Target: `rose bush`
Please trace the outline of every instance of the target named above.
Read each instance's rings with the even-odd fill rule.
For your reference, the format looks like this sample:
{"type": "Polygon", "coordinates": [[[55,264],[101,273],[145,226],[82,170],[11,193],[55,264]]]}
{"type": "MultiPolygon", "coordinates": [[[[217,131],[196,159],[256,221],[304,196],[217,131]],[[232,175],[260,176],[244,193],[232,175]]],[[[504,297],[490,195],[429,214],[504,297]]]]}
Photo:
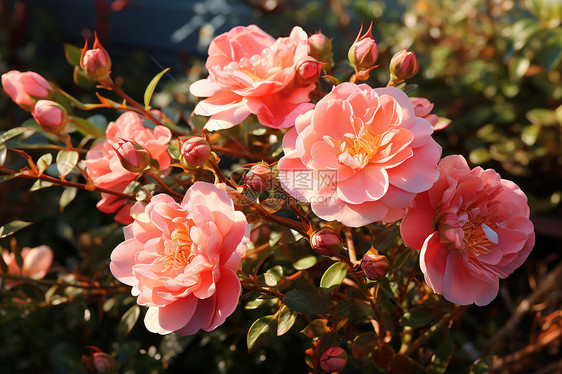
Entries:
{"type": "Polygon", "coordinates": [[[298,67],[308,58],[309,48],[306,33],[299,27],[294,27],[289,37],[275,39],[255,25],[236,27],[214,39],[209,48],[209,57],[205,63],[210,77],[194,82],[190,88],[192,94],[199,97],[210,97],[196,104],[195,114],[211,116],[204,129],[212,131],[233,127],[241,122],[252,113],[256,115],[261,124],[275,128],[284,128],[292,126],[297,115],[301,114],[312,108],[313,104],[309,103],[309,93],[315,88],[315,83],[309,80],[305,81],[295,79],[298,67]]]}
{"type": "Polygon", "coordinates": [[[150,307],[144,319],[148,331],[164,334],[174,332],[183,335],[191,335],[200,330],[211,331],[224,322],[237,306],[241,285],[236,274],[249,242],[250,228],[243,213],[234,210],[233,203],[227,193],[206,182],[196,182],[187,192],[181,203],[177,203],[172,197],[164,194],[155,195],[147,205],[139,201],[131,208],[135,221],[124,229],[125,241],[116,247],[111,256],[110,269],[116,278],[132,287],[132,294],[138,297],[138,304],[150,307]]]}
{"type": "Polygon", "coordinates": [[[503,179],[492,169],[485,170],[479,167],[471,170],[462,156],[455,155],[444,158],[439,164],[441,174],[438,181],[427,191],[418,195],[414,201],[413,207],[409,208],[401,224],[401,234],[406,245],[420,250],[420,265],[428,285],[437,293],[442,294],[448,300],[457,304],[465,305],[469,304],[486,305],[497,296],[500,278],[505,278],[523,263],[533,247],[535,238],[533,225],[529,219],[529,210],[525,194],[513,182],[503,179]]]}
{"type": "Polygon", "coordinates": [[[402,218],[405,209],[410,205],[416,194],[428,190],[438,177],[437,163],[441,154],[441,148],[431,137],[433,129],[427,120],[415,116],[411,101],[403,92],[392,87],[373,89],[366,85],[344,83],[336,87],[317,104],[316,108],[297,118],[295,127],[288,132],[283,139],[284,156],[278,163],[281,184],[292,196],[303,201],[310,201],[314,213],[325,220],[337,220],[348,226],[358,227],[380,220],[392,222],[402,218]],[[302,186],[303,173],[308,173],[312,183],[302,186]]]}

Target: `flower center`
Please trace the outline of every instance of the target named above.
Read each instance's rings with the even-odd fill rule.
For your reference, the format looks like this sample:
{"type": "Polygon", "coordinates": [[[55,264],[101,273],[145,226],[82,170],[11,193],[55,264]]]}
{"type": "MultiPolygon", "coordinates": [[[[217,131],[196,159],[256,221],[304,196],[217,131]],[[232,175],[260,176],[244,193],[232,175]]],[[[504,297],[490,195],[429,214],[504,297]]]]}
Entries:
{"type": "Polygon", "coordinates": [[[190,237],[189,232],[189,226],[185,227],[179,227],[174,230],[171,235],[171,241],[166,242],[165,251],[162,257],[162,260],[167,269],[172,268],[185,267],[190,263],[195,256],[192,252],[191,249],[193,242],[190,237]]]}
{"type": "Polygon", "coordinates": [[[489,226],[485,222],[487,217],[483,217],[473,218],[469,212],[469,218],[465,224],[462,227],[464,234],[463,240],[465,244],[465,249],[471,257],[477,257],[484,254],[484,255],[489,254],[492,252],[491,246],[498,243],[498,237],[496,232],[489,226]]]}
{"type": "Polygon", "coordinates": [[[345,134],[343,139],[337,140],[327,136],[326,139],[330,144],[339,150],[338,157],[338,161],[342,164],[346,165],[356,170],[359,169],[363,169],[378,152],[381,151],[381,143],[382,135],[373,133],[368,127],[363,126],[357,135],[351,134],[349,133],[345,134]]]}
{"type": "Polygon", "coordinates": [[[276,72],[277,69],[269,67],[271,56],[271,48],[265,48],[260,54],[256,54],[250,57],[243,57],[238,61],[232,61],[222,69],[226,72],[233,72],[237,70],[247,75],[254,81],[264,80],[271,75],[276,72]]]}

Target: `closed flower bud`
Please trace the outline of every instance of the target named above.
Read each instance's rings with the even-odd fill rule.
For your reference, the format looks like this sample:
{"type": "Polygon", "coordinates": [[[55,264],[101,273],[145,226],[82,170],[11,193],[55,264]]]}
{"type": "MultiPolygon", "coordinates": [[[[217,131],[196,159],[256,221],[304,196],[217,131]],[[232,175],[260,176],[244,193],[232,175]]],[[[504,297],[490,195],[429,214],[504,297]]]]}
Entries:
{"type": "Polygon", "coordinates": [[[346,351],[342,347],[334,346],[327,349],[321,354],[320,359],[320,366],[322,370],[329,373],[338,372],[342,370],[346,366],[348,358],[346,351]]]}
{"type": "Polygon", "coordinates": [[[302,59],[298,65],[295,78],[295,82],[297,86],[303,87],[317,82],[321,74],[322,66],[323,64],[317,60],[311,57],[307,57],[302,59]]]}
{"type": "Polygon", "coordinates": [[[88,50],[88,45],[87,40],[82,51],[80,62],[80,66],[86,74],[96,81],[104,83],[103,82],[108,80],[111,72],[111,60],[107,52],[99,42],[96,33],[93,48],[88,50]]]}
{"type": "Polygon", "coordinates": [[[386,275],[389,270],[391,266],[387,257],[378,253],[378,251],[373,248],[362,257],[361,266],[363,270],[366,277],[372,280],[377,280],[386,275]]]}
{"type": "Polygon", "coordinates": [[[244,180],[246,187],[253,191],[266,191],[272,189],[274,186],[275,178],[275,174],[268,164],[261,162],[253,166],[244,176],[244,180]]]}
{"type": "Polygon", "coordinates": [[[310,49],[309,55],[319,61],[327,63],[331,63],[333,54],[332,51],[332,44],[331,40],[321,33],[319,32],[312,35],[308,38],[308,42],[310,49]]]}
{"type": "Polygon", "coordinates": [[[209,144],[203,137],[182,137],[178,138],[180,153],[180,162],[185,166],[191,167],[195,166],[199,166],[206,162],[210,158],[211,154],[211,148],[209,144]]]}
{"type": "Polygon", "coordinates": [[[311,236],[310,242],[313,249],[318,253],[325,256],[333,256],[339,254],[343,247],[343,243],[340,236],[338,232],[331,227],[325,226],[314,232],[311,236]]]}
{"type": "Polygon", "coordinates": [[[15,103],[24,109],[30,111],[33,109],[36,100],[41,99],[49,99],[52,95],[52,88],[46,79],[37,73],[29,71],[23,73],[16,70],[12,70],[2,75],[2,86],[5,91],[15,103]]]}
{"type": "Polygon", "coordinates": [[[390,64],[390,73],[391,77],[389,85],[395,85],[414,76],[418,73],[419,67],[416,56],[415,57],[415,52],[408,52],[407,49],[403,49],[392,57],[390,64]]]}
{"type": "Polygon", "coordinates": [[[151,159],[150,154],[139,144],[135,142],[123,139],[116,142],[109,141],[116,153],[123,168],[129,171],[138,173],[143,171],[150,165],[151,159]]]}
{"type": "Polygon", "coordinates": [[[66,109],[56,102],[49,100],[41,100],[36,103],[32,113],[33,116],[37,122],[46,132],[53,133],[57,133],[64,129],[64,128],[68,122],[68,115],[66,109]]]}
{"type": "Polygon", "coordinates": [[[348,57],[350,61],[354,66],[358,80],[366,80],[369,76],[369,71],[375,68],[375,64],[378,57],[378,48],[372,36],[372,23],[365,34],[361,35],[361,29],[356,39],[348,52],[348,57]]]}
{"type": "Polygon", "coordinates": [[[113,356],[109,354],[102,351],[98,347],[92,346],[88,347],[90,353],[82,356],[82,362],[92,373],[105,374],[109,374],[118,373],[119,365],[113,356]]]}

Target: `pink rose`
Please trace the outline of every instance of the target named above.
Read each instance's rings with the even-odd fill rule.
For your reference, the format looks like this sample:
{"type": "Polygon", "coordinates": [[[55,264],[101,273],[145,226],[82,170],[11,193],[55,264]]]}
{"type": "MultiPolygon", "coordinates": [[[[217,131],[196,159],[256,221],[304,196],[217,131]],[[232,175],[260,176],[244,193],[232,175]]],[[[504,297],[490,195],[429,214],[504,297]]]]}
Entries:
{"type": "MultiPolygon", "coordinates": [[[[53,253],[50,247],[42,245],[34,248],[24,247],[21,251],[23,262],[21,269],[16,263],[15,254],[7,251],[2,251],[2,258],[8,268],[8,274],[16,276],[23,276],[35,279],[40,279],[44,278],[48,271],[53,260],[53,253]]],[[[19,281],[7,279],[6,284],[11,287],[12,287],[23,282],[19,281]]],[[[0,268],[0,274],[3,272],[0,268]]]]}
{"type": "Polygon", "coordinates": [[[462,156],[455,155],[444,158],[439,164],[441,171],[440,179],[427,191],[418,195],[414,201],[413,207],[408,209],[401,226],[401,234],[404,241],[410,247],[420,249],[420,265],[428,285],[437,293],[443,294],[446,299],[457,304],[466,305],[474,303],[481,306],[489,303],[497,296],[499,284],[498,278],[505,278],[524,262],[533,246],[535,238],[533,225],[529,219],[529,210],[525,194],[513,182],[503,179],[492,169],[484,170],[478,166],[471,170],[462,156]]]}
{"type": "MultiPolygon", "coordinates": [[[[87,153],[85,163],[88,174],[96,186],[120,192],[140,174],[126,170],[122,165],[119,157],[112,144],[117,144],[125,140],[132,140],[144,148],[149,154],[150,158],[158,162],[160,170],[165,170],[169,168],[171,162],[171,158],[167,150],[167,146],[171,138],[171,131],[165,126],[156,126],[153,131],[143,126],[141,117],[133,112],[125,112],[114,122],[110,123],[106,130],[106,141],[95,146],[87,153]]],[[[102,193],[102,198],[96,207],[105,213],[113,213],[119,210],[115,218],[118,223],[127,224],[132,222],[129,212],[130,205],[123,206],[123,200],[111,194],[102,193]]]]}
{"type": "Polygon", "coordinates": [[[111,256],[110,268],[115,277],[125,284],[132,286],[132,294],[138,297],[138,304],[150,307],[144,319],[148,331],[163,334],[173,332],[183,335],[191,335],[200,330],[211,331],[221,324],[236,308],[241,288],[240,282],[236,274],[249,241],[250,227],[243,213],[234,210],[233,203],[227,193],[206,182],[196,182],[187,192],[182,202],[177,204],[171,196],[163,194],[155,195],[148,205],[138,202],[131,208],[135,221],[124,229],[125,241],[116,247],[111,256]]]}
{"type": "Polygon", "coordinates": [[[30,71],[26,72],[21,72],[16,70],[12,70],[2,75],[2,85],[5,91],[11,98],[14,102],[24,109],[30,111],[33,109],[36,99],[46,99],[50,98],[52,92],[52,88],[45,78],[38,74],[30,71]]]}
{"type": "Polygon", "coordinates": [[[412,97],[411,100],[414,106],[414,111],[417,117],[422,117],[429,121],[435,130],[441,130],[445,128],[450,124],[451,120],[444,119],[439,125],[440,118],[436,115],[431,113],[432,109],[433,111],[434,104],[425,98],[419,97],[412,97]]]}
{"type": "Polygon", "coordinates": [[[32,115],[40,126],[46,131],[50,133],[58,133],[64,129],[68,122],[68,115],[66,109],[62,105],[50,100],[39,100],[36,104],[32,111],[32,115]]]}
{"type": "Polygon", "coordinates": [[[427,121],[414,115],[412,104],[408,97],[401,91],[392,87],[373,89],[366,85],[343,83],[318,102],[315,109],[297,118],[295,127],[284,136],[283,143],[285,155],[278,163],[279,177],[284,188],[297,199],[311,202],[313,213],[326,220],[337,220],[348,226],[358,227],[380,220],[391,222],[402,218],[405,210],[412,202],[416,194],[429,189],[439,176],[437,165],[442,149],[431,137],[433,130],[427,121]]]}
{"type": "Polygon", "coordinates": [[[206,66],[210,77],[191,84],[190,90],[193,95],[200,97],[210,97],[198,103],[194,112],[199,115],[212,116],[204,128],[211,131],[233,127],[241,122],[251,113],[255,114],[261,124],[274,128],[284,128],[292,126],[295,118],[313,107],[308,94],[315,88],[314,82],[309,81],[297,83],[295,77],[298,65],[310,52],[306,33],[299,27],[294,27],[289,37],[275,39],[254,24],[247,27],[239,26],[215,38],[211,43],[206,66]]]}

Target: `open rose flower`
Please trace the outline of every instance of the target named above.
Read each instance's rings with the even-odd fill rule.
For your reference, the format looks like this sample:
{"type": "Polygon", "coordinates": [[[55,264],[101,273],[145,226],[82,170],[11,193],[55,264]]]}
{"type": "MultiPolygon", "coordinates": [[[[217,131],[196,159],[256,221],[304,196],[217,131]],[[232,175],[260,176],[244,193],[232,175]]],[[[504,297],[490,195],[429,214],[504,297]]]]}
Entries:
{"type": "Polygon", "coordinates": [[[479,167],[471,170],[462,156],[455,155],[444,158],[439,164],[441,174],[439,179],[430,190],[418,195],[414,201],[413,207],[408,209],[401,226],[401,234],[405,243],[412,248],[421,249],[420,258],[420,265],[428,285],[437,293],[442,294],[448,300],[454,303],[464,305],[472,304],[485,305],[489,303],[497,296],[500,278],[505,278],[523,263],[533,247],[535,239],[533,226],[529,218],[529,210],[525,194],[513,182],[503,179],[492,169],[485,170],[479,167]]]}
{"type": "Polygon", "coordinates": [[[173,332],[183,335],[191,335],[200,330],[210,331],[221,325],[237,306],[241,285],[236,274],[249,241],[250,227],[243,213],[234,210],[233,204],[227,193],[206,182],[196,182],[187,192],[182,202],[178,203],[170,196],[163,194],[155,195],[147,205],[139,201],[131,208],[135,221],[124,229],[125,241],[116,247],[111,256],[110,269],[116,278],[132,287],[132,294],[138,297],[138,304],[150,307],[145,317],[145,325],[149,331],[162,334],[173,332]]]}
{"type": "Polygon", "coordinates": [[[23,73],[16,70],[12,70],[2,75],[2,85],[5,91],[11,98],[14,102],[24,109],[30,111],[32,110],[37,100],[42,99],[48,99],[52,94],[52,88],[45,78],[37,73],[29,71],[23,73]]]}
{"type": "Polygon", "coordinates": [[[200,80],[191,85],[190,90],[193,95],[200,97],[210,97],[198,103],[195,109],[197,115],[212,116],[204,128],[211,131],[233,127],[241,122],[251,113],[255,114],[261,124],[275,128],[284,128],[292,126],[297,115],[305,112],[314,106],[309,101],[309,93],[315,88],[315,82],[309,81],[303,82],[296,79],[297,67],[308,58],[309,47],[306,33],[299,27],[294,27],[289,37],[275,39],[255,25],[245,27],[239,26],[215,38],[211,43],[206,65],[210,77],[200,80]]]}
{"type": "MultiPolygon", "coordinates": [[[[49,270],[53,260],[53,253],[50,247],[46,245],[42,245],[34,248],[24,247],[21,251],[21,255],[23,262],[21,269],[18,265],[14,253],[4,250],[2,253],[2,259],[7,266],[9,275],[28,277],[34,279],[43,279],[49,270]]],[[[6,285],[12,287],[22,282],[10,279],[6,279],[6,285]]],[[[2,272],[0,268],[0,276],[2,272]]]]}
{"type": "MultiPolygon", "coordinates": [[[[171,138],[171,132],[167,127],[157,126],[152,130],[143,126],[141,117],[133,112],[125,112],[116,121],[109,124],[106,130],[106,141],[95,146],[87,153],[85,163],[88,174],[97,187],[122,192],[140,173],[128,171],[124,168],[114,147],[124,140],[132,140],[147,151],[151,159],[158,162],[160,170],[165,170],[169,168],[171,162],[171,158],[167,150],[167,146],[171,138]]],[[[114,195],[107,193],[102,193],[102,198],[96,207],[105,213],[112,213],[119,211],[115,217],[116,221],[122,224],[129,224],[133,220],[130,216],[130,204],[123,206],[123,200],[114,195]]]]}
{"type": "Polygon", "coordinates": [[[416,194],[429,189],[439,176],[437,165],[442,149],[431,137],[433,130],[428,121],[415,116],[411,101],[403,92],[393,87],[373,89],[366,85],[344,83],[336,87],[317,104],[316,108],[297,118],[295,127],[284,136],[283,143],[285,155],[279,162],[280,180],[284,188],[297,199],[311,202],[313,213],[326,220],[337,220],[348,226],[358,227],[380,220],[392,222],[402,218],[405,210],[412,202],[416,194]]]}

